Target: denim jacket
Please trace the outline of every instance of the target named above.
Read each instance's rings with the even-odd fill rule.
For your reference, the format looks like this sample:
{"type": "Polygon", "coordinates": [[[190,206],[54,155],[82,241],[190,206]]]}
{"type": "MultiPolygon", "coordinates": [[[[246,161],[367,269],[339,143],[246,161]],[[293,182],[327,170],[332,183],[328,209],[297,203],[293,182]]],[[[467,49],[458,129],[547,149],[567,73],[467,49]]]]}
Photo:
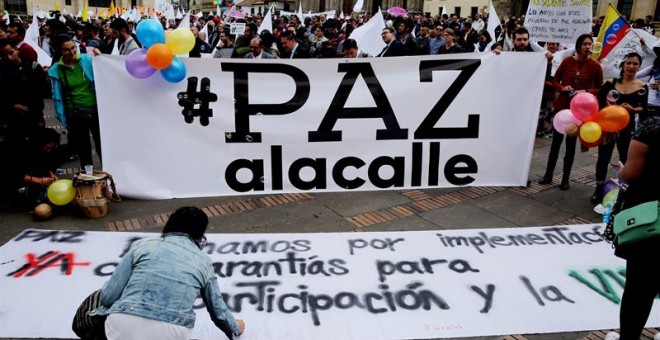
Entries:
{"type": "Polygon", "coordinates": [[[188,235],[183,233],[168,233],[164,237],[144,239],[135,242],[116,268],[111,277],[104,285],[101,291],[101,306],[89,315],[106,315],[112,313],[123,313],[166,322],[190,328],[194,328],[195,318],[193,306],[196,297],[200,294],[214,323],[232,340],[234,335],[239,335],[239,327],[222,298],[210,258],[202,252],[188,235]]]}

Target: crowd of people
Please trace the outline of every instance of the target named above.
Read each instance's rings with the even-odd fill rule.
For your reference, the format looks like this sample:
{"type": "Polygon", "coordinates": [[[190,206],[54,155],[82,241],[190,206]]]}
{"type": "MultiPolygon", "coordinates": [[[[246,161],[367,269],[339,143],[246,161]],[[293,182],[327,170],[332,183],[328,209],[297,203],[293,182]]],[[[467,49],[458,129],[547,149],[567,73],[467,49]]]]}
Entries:
{"type": "MultiPolygon", "coordinates": [[[[601,108],[615,103],[629,111],[630,124],[618,133],[607,134],[598,147],[598,159],[595,171],[597,187],[591,199],[594,204],[601,201],[609,163],[616,145],[622,163],[621,176],[644,195],[630,200],[635,202],[660,198],[658,167],[660,96],[660,43],[653,46],[653,65],[641,70],[643,56],[632,52],[621,61],[621,75],[615,79],[604,79],[601,65],[592,58],[594,39],[603,23],[603,17],[593,19],[593,31],[578,38],[573,49],[562,49],[557,42],[533,42],[524,24],[524,19],[512,17],[502,21],[492,37],[487,29],[485,17],[461,18],[453,14],[433,17],[419,14],[397,17],[386,15],[381,37],[385,47],[375,55],[365,53],[351,36],[352,31],[372,19],[366,14],[343,18],[328,18],[323,14],[302,19],[295,16],[276,16],[265,30],[260,29],[263,17],[259,14],[238,19],[219,16],[191,17],[190,27],[196,42],[188,57],[268,59],[395,57],[457,53],[545,52],[548,62],[544,71],[546,80],[536,136],[547,136],[551,131],[553,139],[545,174],[538,182],[551,185],[560,149],[565,137],[566,146],[560,190],[568,190],[571,170],[578,138],[551,129],[552,116],[558,111],[568,108],[572,96],[582,91],[597,95],[601,108]],[[231,35],[231,22],[245,23],[244,33],[239,36],[231,35]],[[553,73],[553,56],[570,51],[553,73]]],[[[0,206],[21,202],[33,206],[46,200],[45,189],[61,175],[57,168],[65,161],[78,159],[81,168],[93,163],[92,148],[101,157],[101,143],[92,58],[99,54],[127,55],[142,46],[135,33],[137,23],[120,18],[100,19],[87,22],[52,11],[48,20],[40,19],[37,46],[51,58],[51,66],[43,67],[38,62],[38,51],[25,41],[29,20],[20,18],[7,24],[0,22],[0,157],[12,161],[0,170],[0,206]],[[44,98],[51,98],[55,113],[67,135],[66,148],[60,146],[60,133],[44,124],[44,98]]],[[[658,289],[647,287],[635,280],[629,280],[639,289],[645,288],[646,295],[629,293],[627,280],[622,310],[622,339],[636,339],[650,311],[632,313],[627,306],[650,303],[658,289]]],[[[644,272],[645,265],[630,265],[639,259],[637,252],[622,248],[630,266],[629,277],[644,272]]],[[[651,16],[631,22],[632,26],[655,34],[651,16]]],[[[238,326],[229,315],[222,324],[228,334],[241,334],[238,326]]],[[[163,27],[170,30],[182,24],[181,19],[161,20],[163,27]]],[[[110,325],[131,325],[134,320],[110,318],[110,325]]],[[[204,234],[192,236],[195,243],[204,234]]],[[[181,241],[167,235],[173,244],[181,241]]],[[[213,288],[213,281],[206,286],[213,288]]],[[[108,307],[115,302],[108,300],[108,307]]]]}

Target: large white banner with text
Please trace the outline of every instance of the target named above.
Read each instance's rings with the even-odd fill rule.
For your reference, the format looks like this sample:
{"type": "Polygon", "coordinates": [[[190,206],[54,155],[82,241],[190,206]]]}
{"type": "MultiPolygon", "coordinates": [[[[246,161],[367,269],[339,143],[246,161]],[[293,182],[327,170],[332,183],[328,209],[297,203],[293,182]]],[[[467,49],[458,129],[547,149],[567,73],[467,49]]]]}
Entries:
{"type": "MultiPolygon", "coordinates": [[[[407,232],[289,234],[209,234],[205,250],[212,259],[225,300],[235,316],[246,321],[247,330],[242,339],[410,339],[560,332],[618,328],[618,314],[625,278],[625,264],[601,238],[599,225],[566,226],[502,229],[449,230],[407,232]]],[[[120,258],[135,239],[159,236],[151,233],[26,230],[0,248],[0,337],[72,338],[71,321],[80,302],[109,278],[120,258]]],[[[197,320],[193,333],[194,338],[222,339],[224,335],[213,325],[200,299],[196,306],[197,320]]],[[[660,314],[652,313],[648,326],[660,326],[660,314]]]]}
{"type": "Polygon", "coordinates": [[[135,79],[126,72],[123,57],[102,56],[95,58],[94,66],[100,116],[104,169],[113,174],[120,194],[141,198],[163,198],[312,191],[383,190],[426,187],[479,186],[517,186],[526,184],[533,146],[546,62],[541,53],[478,56],[467,54],[447,56],[369,59],[285,60],[213,60],[185,59],[188,79],[176,84],[167,83],[158,74],[146,80],[135,79]]]}

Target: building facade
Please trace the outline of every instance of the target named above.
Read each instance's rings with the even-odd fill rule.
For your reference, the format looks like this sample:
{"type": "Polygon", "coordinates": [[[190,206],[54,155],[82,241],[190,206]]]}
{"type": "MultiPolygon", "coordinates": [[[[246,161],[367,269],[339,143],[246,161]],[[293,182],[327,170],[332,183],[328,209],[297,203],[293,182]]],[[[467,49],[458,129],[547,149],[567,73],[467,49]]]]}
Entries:
{"type": "MultiPolygon", "coordinates": [[[[398,6],[405,8],[409,11],[427,13],[434,15],[440,14],[445,7],[448,14],[455,13],[463,17],[470,16],[476,13],[487,13],[489,0],[365,0],[362,11],[373,13],[380,9],[385,10],[391,7],[398,6]]],[[[5,10],[12,14],[26,14],[41,10],[45,11],[55,8],[55,3],[61,9],[65,8],[69,13],[77,13],[88,1],[88,8],[93,11],[107,9],[110,4],[110,0],[0,0],[0,11],[5,10]]],[[[600,16],[605,14],[608,4],[612,4],[621,13],[629,19],[643,18],[647,15],[653,15],[656,21],[660,21],[660,6],[657,0],[593,0],[593,10],[595,16],[600,16]]],[[[351,13],[356,0],[301,0],[304,11],[320,12],[334,9],[338,12],[351,13]]],[[[529,0],[492,0],[498,15],[505,17],[523,15],[529,4],[529,0]]],[[[171,0],[175,5],[179,5],[184,9],[198,9],[206,11],[214,10],[216,6],[212,0],[171,0]]],[[[135,6],[153,7],[155,0],[114,0],[115,6],[121,8],[131,8],[135,6]]],[[[295,0],[286,4],[291,9],[296,10],[299,2],[295,0]]],[[[270,1],[264,0],[256,2],[266,4],[270,1]]],[[[283,10],[285,1],[281,0],[282,6],[283,10]]]]}

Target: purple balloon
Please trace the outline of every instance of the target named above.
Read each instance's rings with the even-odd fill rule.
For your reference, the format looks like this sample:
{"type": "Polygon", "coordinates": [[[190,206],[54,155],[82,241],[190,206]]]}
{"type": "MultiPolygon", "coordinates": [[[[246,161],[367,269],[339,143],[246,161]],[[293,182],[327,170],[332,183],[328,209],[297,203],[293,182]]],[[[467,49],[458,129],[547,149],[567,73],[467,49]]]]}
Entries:
{"type": "Polygon", "coordinates": [[[133,51],[128,55],[125,64],[127,70],[129,74],[136,78],[140,79],[144,79],[149,77],[153,75],[157,70],[150,65],[149,65],[146,59],[147,48],[142,48],[133,51]]]}

